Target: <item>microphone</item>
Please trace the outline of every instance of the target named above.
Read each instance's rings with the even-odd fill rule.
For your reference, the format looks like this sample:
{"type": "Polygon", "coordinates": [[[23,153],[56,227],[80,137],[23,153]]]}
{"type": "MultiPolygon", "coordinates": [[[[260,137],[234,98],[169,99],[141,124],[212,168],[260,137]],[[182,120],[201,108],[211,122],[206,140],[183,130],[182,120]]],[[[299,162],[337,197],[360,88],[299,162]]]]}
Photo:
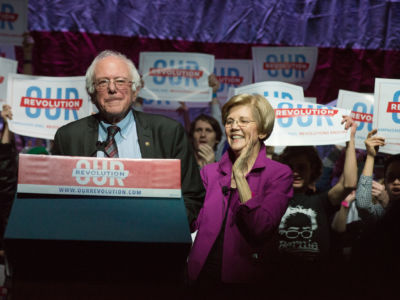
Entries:
{"type": "Polygon", "coordinates": [[[222,188],[222,192],[224,195],[224,196],[228,195],[229,189],[227,186],[223,186],[222,188]]]}
{"type": "Polygon", "coordinates": [[[96,144],[96,151],[102,151],[104,152],[105,150],[106,142],[97,141],[96,144]]]}

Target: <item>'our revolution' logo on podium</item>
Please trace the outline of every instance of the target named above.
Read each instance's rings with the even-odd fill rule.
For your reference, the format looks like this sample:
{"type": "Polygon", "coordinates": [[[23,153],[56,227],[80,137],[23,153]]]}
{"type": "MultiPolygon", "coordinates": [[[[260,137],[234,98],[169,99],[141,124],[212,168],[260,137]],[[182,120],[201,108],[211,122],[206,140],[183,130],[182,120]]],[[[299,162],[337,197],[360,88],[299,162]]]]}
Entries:
{"type": "Polygon", "coordinates": [[[181,198],[180,159],[134,159],[56,156],[20,154],[19,159],[18,193],[93,196],[120,197],[148,197],[181,198]]]}
{"type": "Polygon", "coordinates": [[[129,174],[129,171],[124,170],[124,165],[121,161],[111,160],[110,161],[106,160],[101,161],[95,160],[91,161],[87,160],[79,160],[76,164],[76,168],[73,169],[72,175],[77,180],[75,181],[82,185],[88,185],[92,180],[94,184],[100,186],[106,185],[108,183],[109,186],[119,185],[120,186],[124,186],[123,180],[127,178],[129,174]],[[99,166],[100,162],[102,165],[100,170],[99,166]]]}

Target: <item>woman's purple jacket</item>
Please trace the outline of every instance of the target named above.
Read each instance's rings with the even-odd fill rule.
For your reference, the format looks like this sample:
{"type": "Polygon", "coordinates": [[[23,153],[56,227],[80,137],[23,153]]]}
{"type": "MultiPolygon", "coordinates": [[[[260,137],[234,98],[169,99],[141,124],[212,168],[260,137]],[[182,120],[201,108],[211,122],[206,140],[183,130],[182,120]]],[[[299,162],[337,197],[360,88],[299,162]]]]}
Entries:
{"type": "Polygon", "coordinates": [[[249,282],[259,278],[264,271],[263,264],[257,262],[263,247],[276,231],[281,219],[287,208],[289,199],[293,196],[292,184],[293,178],[289,167],[266,157],[266,147],[262,144],[260,151],[253,167],[246,177],[253,196],[245,204],[241,204],[237,190],[228,190],[231,184],[231,178],[233,161],[231,152],[227,151],[219,162],[207,165],[200,170],[206,193],[204,204],[194,225],[194,230],[198,230],[197,235],[188,259],[188,269],[189,279],[196,280],[219,233],[223,222],[230,193],[232,193],[226,222],[223,245],[222,266],[222,281],[229,283],[249,282]]]}

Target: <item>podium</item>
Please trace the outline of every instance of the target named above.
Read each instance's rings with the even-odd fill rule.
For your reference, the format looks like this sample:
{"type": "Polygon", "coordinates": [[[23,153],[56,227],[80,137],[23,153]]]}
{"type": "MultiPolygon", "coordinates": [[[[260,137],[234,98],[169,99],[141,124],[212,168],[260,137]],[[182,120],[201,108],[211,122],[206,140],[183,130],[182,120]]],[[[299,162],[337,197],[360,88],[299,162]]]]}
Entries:
{"type": "Polygon", "coordinates": [[[191,238],[183,199],[180,194],[180,160],[136,160],[29,155],[20,155],[18,190],[11,212],[5,235],[6,266],[9,274],[13,280],[31,281],[48,280],[70,281],[133,282],[182,282],[184,268],[191,245],[191,238]]]}

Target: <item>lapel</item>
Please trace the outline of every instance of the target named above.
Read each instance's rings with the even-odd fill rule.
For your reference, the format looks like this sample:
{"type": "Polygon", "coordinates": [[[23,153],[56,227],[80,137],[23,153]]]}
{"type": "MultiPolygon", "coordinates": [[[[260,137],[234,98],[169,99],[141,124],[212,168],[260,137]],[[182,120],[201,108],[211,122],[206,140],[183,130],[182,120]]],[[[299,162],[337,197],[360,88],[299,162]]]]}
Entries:
{"type": "Polygon", "coordinates": [[[85,154],[85,156],[93,156],[96,152],[96,145],[98,138],[98,128],[100,120],[99,119],[99,114],[95,114],[97,115],[93,115],[88,118],[88,128],[86,132],[85,130],[84,136],[84,140],[83,142],[84,148],[83,150],[85,154]]]}
{"type": "MultiPolygon", "coordinates": [[[[233,159],[232,157],[233,153],[232,153],[229,148],[222,157],[219,163],[219,171],[221,175],[219,179],[220,190],[222,191],[224,187],[227,187],[229,190],[231,186],[232,163],[233,159]]],[[[230,192],[223,194],[223,214],[225,214],[225,211],[227,207],[229,196],[230,198],[230,192]]]]}
{"type": "Polygon", "coordinates": [[[138,139],[140,149],[142,157],[143,158],[154,158],[154,142],[151,129],[148,126],[146,119],[146,114],[136,111],[132,109],[133,114],[135,119],[138,139]]]}

